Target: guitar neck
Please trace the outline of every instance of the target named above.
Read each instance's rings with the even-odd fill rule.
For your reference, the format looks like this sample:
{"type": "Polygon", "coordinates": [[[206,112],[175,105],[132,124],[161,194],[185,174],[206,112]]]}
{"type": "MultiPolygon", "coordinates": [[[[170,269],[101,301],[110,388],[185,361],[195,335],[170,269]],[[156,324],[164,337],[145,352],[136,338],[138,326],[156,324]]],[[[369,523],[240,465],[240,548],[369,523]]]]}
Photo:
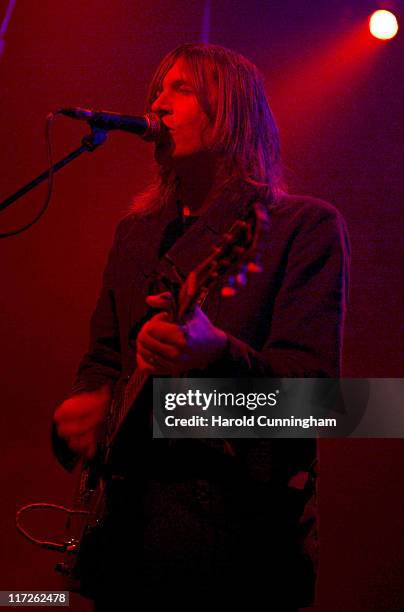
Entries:
{"type": "Polygon", "coordinates": [[[137,368],[136,368],[127,382],[122,394],[121,398],[113,402],[111,408],[112,426],[109,427],[110,431],[108,433],[108,446],[112,446],[118,433],[120,430],[122,425],[149,378],[149,374],[143,373],[137,368]]]}
{"type": "MultiPolygon", "coordinates": [[[[176,292],[172,292],[174,301],[170,314],[171,320],[181,324],[197,303],[200,307],[211,288],[215,286],[224,275],[229,275],[229,286],[222,288],[222,295],[227,296],[236,295],[238,282],[243,287],[248,272],[255,273],[261,272],[260,258],[268,233],[268,212],[265,206],[258,201],[251,201],[244,215],[236,220],[218,243],[214,245],[210,254],[197,266],[192,270],[176,292]]],[[[123,423],[144,387],[150,375],[142,373],[136,368],[127,383],[120,400],[113,402],[110,413],[110,422],[107,427],[107,439],[111,447],[123,423]]]]}

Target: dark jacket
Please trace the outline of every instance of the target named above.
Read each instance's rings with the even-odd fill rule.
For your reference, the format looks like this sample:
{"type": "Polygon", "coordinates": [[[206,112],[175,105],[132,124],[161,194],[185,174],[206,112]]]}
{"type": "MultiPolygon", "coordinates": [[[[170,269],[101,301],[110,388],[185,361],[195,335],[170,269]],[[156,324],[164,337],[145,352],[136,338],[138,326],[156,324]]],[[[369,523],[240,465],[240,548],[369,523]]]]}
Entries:
{"type": "MultiPolygon", "coordinates": [[[[340,372],[342,335],[348,287],[349,249],[345,223],[334,207],[317,199],[298,196],[285,196],[271,208],[268,242],[263,258],[263,273],[250,277],[247,288],[229,301],[221,297],[219,288],[209,296],[204,309],[214,324],[230,334],[229,352],[211,368],[217,376],[256,375],[295,377],[338,377],[340,372]]],[[[171,266],[165,258],[158,266],[158,251],[164,229],[177,213],[173,207],[155,217],[138,220],[130,216],[120,221],[104,275],[102,290],[92,319],[90,348],[80,365],[74,391],[90,390],[106,383],[114,383],[121,373],[131,373],[135,362],[135,344],[127,341],[148,312],[145,301],[155,269],[169,273],[171,266]]],[[[166,254],[184,277],[210,252],[213,244],[228,228],[242,208],[242,202],[236,204],[231,210],[225,209],[222,200],[212,206],[166,254]]]]}
{"type": "MultiPolygon", "coordinates": [[[[142,502],[146,522],[144,543],[151,574],[158,575],[157,567],[164,567],[164,557],[171,546],[172,556],[188,568],[204,566],[205,547],[209,548],[209,571],[237,573],[235,559],[249,553],[250,559],[271,548],[268,563],[278,587],[288,578],[294,583],[295,591],[292,601],[302,605],[312,602],[316,562],[315,493],[316,444],[314,440],[233,440],[234,461],[212,446],[184,440],[165,446],[154,439],[144,464],[165,465],[161,473],[147,469],[149,484],[142,502]],[[209,482],[210,510],[203,507],[199,489],[209,482]],[[214,533],[215,545],[200,541],[201,521],[210,534],[214,533]],[[177,529],[183,547],[174,545],[172,538],[177,529]],[[211,488],[222,482],[214,495],[211,488]]],[[[263,273],[250,276],[247,287],[230,300],[220,296],[220,286],[210,293],[203,308],[213,323],[228,333],[229,341],[225,354],[200,375],[215,377],[256,376],[281,377],[338,377],[340,373],[341,345],[348,286],[349,248],[345,223],[334,207],[317,199],[298,196],[285,196],[270,208],[270,229],[262,259],[263,273]]],[[[174,206],[146,219],[127,216],[119,223],[103,279],[103,286],[91,323],[90,347],[80,364],[73,392],[91,391],[106,383],[113,386],[121,374],[129,375],[135,365],[135,336],[149,314],[145,300],[152,286],[156,290],[156,270],[172,277],[174,267],[183,278],[210,252],[213,244],[228,229],[250,198],[248,193],[231,204],[224,199],[213,203],[207,212],[182,236],[159,262],[158,254],[164,231],[178,214],[174,206]]],[[[63,444],[54,436],[55,450],[66,467],[73,464],[63,444]]],[[[259,574],[262,567],[252,563],[251,576],[259,574]]]]}

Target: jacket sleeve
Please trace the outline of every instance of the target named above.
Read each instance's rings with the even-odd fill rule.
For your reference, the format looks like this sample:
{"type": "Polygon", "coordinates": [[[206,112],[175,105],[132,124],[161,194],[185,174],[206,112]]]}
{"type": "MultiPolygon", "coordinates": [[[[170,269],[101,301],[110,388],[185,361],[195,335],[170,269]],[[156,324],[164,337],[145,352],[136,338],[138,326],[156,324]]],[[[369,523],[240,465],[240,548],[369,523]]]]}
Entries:
{"type": "Polygon", "coordinates": [[[260,352],[230,334],[225,352],[212,368],[222,376],[321,377],[338,377],[340,373],[343,328],[348,292],[350,253],[349,243],[345,222],[339,213],[331,206],[325,206],[304,215],[294,233],[290,246],[282,280],[274,302],[269,336],[260,352]]]}
{"type": "MultiPolygon", "coordinates": [[[[104,385],[108,385],[112,389],[121,372],[121,352],[118,321],[116,314],[114,294],[113,289],[121,235],[126,221],[122,220],[117,228],[112,246],[109,253],[106,267],[104,271],[101,291],[90,324],[90,338],[88,350],[82,358],[77,371],[76,377],[68,397],[85,392],[95,391],[104,385]]],[[[53,452],[62,466],[69,470],[74,469],[78,457],[71,451],[63,438],[59,437],[54,422],[51,431],[51,439],[53,452]]]]}
{"type": "Polygon", "coordinates": [[[84,391],[93,391],[106,384],[112,388],[121,374],[121,352],[119,326],[116,310],[114,288],[116,273],[117,262],[119,255],[120,239],[124,223],[124,219],[117,227],[112,247],[109,254],[107,264],[103,274],[102,288],[90,321],[90,337],[88,350],[81,360],[71,392],[71,396],[84,391]]]}

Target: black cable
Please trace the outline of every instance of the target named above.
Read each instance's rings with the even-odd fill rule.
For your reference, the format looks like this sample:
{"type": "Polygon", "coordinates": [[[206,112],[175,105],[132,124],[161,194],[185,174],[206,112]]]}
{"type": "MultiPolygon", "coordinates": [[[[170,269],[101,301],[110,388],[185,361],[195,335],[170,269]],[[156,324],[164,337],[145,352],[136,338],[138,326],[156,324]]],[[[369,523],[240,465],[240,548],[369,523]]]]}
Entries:
{"type": "Polygon", "coordinates": [[[48,188],[45,200],[40,210],[31,222],[18,229],[3,233],[0,233],[0,239],[6,238],[20,234],[32,227],[41,218],[48,208],[52,194],[53,186],[53,179],[54,171],[53,167],[52,150],[50,134],[52,123],[55,117],[54,112],[47,115],[45,130],[45,137],[46,143],[48,164],[49,168],[48,175],[48,188]]]}
{"type": "Polygon", "coordinates": [[[69,543],[62,543],[44,540],[41,540],[30,535],[20,524],[20,518],[23,513],[37,509],[52,509],[64,512],[69,515],[89,515],[91,512],[84,510],[74,510],[60,505],[49,503],[31,503],[19,509],[16,515],[16,528],[26,539],[33,543],[48,549],[55,550],[62,552],[69,550],[69,543]]]}

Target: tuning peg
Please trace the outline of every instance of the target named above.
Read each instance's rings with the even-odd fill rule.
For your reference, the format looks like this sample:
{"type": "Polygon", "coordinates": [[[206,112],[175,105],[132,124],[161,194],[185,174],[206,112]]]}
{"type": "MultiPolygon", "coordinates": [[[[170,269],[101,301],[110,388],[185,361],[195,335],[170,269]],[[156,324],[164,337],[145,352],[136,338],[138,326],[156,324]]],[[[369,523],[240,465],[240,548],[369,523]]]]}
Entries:
{"type": "Polygon", "coordinates": [[[260,273],[263,271],[263,267],[258,263],[254,261],[251,261],[247,264],[247,268],[248,272],[255,273],[260,273]]]}
{"type": "Polygon", "coordinates": [[[221,291],[221,295],[224,297],[233,297],[237,292],[235,286],[235,277],[231,274],[227,279],[226,284],[227,285],[223,287],[221,291]]]}
{"type": "Polygon", "coordinates": [[[227,286],[222,288],[221,293],[222,296],[227,298],[228,297],[234,297],[237,293],[236,289],[233,287],[227,286]]]}
{"type": "Polygon", "coordinates": [[[236,276],[236,281],[237,285],[242,287],[246,286],[247,282],[247,266],[243,266],[242,268],[236,276]]]}

